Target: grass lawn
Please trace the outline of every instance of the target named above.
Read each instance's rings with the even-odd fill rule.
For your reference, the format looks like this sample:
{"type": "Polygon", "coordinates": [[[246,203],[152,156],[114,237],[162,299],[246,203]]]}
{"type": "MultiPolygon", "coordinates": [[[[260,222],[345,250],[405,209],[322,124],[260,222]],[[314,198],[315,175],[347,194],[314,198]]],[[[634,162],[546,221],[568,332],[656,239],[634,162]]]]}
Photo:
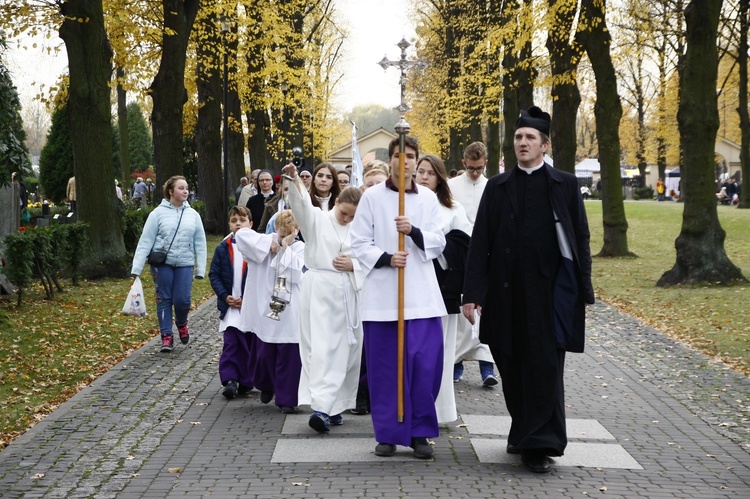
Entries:
{"type": "MultiPolygon", "coordinates": [[[[681,230],[683,206],[680,202],[630,201],[624,204],[629,225],[628,233],[629,249],[639,257],[618,259],[593,258],[593,284],[598,298],[711,356],[721,360],[746,374],[750,374],[750,296],[750,284],[727,286],[681,286],[661,289],[655,285],[660,276],[674,266],[676,259],[674,242],[681,230]]],[[[730,260],[750,279],[750,211],[728,206],[718,206],[720,222],[726,232],[725,249],[730,260]]],[[[587,201],[586,205],[591,233],[592,254],[598,253],[603,243],[600,201],[587,201]]]]}
{"type": "MultiPolygon", "coordinates": [[[[77,288],[65,281],[66,291],[50,302],[42,299],[41,287],[28,291],[21,309],[14,309],[15,299],[0,303],[0,449],[122,359],[158,334],[154,310],[153,284],[147,271],[142,274],[149,316],[145,318],[132,318],[120,314],[131,280],[105,279],[85,282],[77,288]]],[[[628,236],[630,248],[639,257],[618,259],[594,258],[593,279],[597,297],[710,355],[719,359],[750,375],[750,285],[658,288],[654,285],[661,275],[675,264],[674,241],[681,229],[682,203],[638,201],[625,203],[629,227],[628,236]]],[[[750,211],[719,205],[720,220],[727,233],[725,248],[730,259],[750,278],[750,211]]],[[[602,246],[601,203],[589,200],[586,204],[592,235],[592,253],[596,254],[602,246]]],[[[208,279],[194,281],[193,302],[197,306],[213,294],[208,279]]],[[[221,238],[209,238],[209,259],[221,238]]]]}
{"type": "MultiPolygon", "coordinates": [[[[57,294],[54,301],[45,301],[40,285],[25,292],[21,309],[15,309],[15,297],[8,301],[0,303],[0,450],[7,444],[132,352],[158,335],[152,279],[147,264],[141,276],[149,316],[142,318],[125,316],[120,313],[131,283],[130,279],[106,279],[83,281],[82,285],[75,287],[67,280],[63,281],[64,293],[57,294]]],[[[194,281],[192,297],[193,305],[197,306],[213,295],[208,278],[194,281]]],[[[210,236],[208,240],[208,256],[207,273],[213,251],[222,237],[210,236]]]]}

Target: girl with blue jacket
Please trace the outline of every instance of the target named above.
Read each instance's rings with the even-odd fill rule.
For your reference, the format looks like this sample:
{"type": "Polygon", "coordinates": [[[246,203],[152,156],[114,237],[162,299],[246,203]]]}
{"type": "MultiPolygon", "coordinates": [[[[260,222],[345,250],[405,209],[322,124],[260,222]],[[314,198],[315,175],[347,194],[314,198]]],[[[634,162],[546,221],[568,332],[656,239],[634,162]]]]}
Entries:
{"type": "Polygon", "coordinates": [[[188,315],[191,304],[191,293],[194,270],[196,278],[201,279],[205,276],[207,251],[205,234],[200,216],[186,201],[190,193],[186,179],[181,176],[173,176],[164,183],[163,192],[164,198],[159,206],[150,213],[145,224],[135,252],[131,272],[132,277],[140,275],[151,251],[166,252],[166,258],[163,263],[151,264],[151,272],[155,284],[157,314],[162,341],[161,352],[170,352],[174,346],[172,326],[174,307],[174,320],[178,330],[181,342],[186,345],[189,341],[189,334],[187,325],[188,315]]]}

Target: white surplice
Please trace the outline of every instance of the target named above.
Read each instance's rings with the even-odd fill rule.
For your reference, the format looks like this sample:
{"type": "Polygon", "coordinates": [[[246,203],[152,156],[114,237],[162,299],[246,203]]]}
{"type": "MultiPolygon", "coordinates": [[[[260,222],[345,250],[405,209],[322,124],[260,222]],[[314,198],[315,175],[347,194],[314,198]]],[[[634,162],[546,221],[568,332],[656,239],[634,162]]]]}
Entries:
{"type": "Polygon", "coordinates": [[[307,270],[302,279],[300,297],[300,351],[302,366],[298,396],[299,405],[310,405],[312,409],[330,415],[335,415],[355,406],[361,360],[362,330],[358,312],[358,299],[363,277],[359,269],[359,265],[351,249],[348,225],[339,224],[334,211],[323,211],[313,206],[308,192],[302,187],[301,192],[293,184],[289,189],[287,200],[306,243],[304,259],[307,270]],[[354,272],[340,272],[333,267],[333,259],[342,254],[352,257],[354,272]]]}
{"type": "MultiPolygon", "coordinates": [[[[488,180],[483,174],[474,182],[466,173],[447,181],[454,199],[465,209],[466,215],[473,228],[479,204],[488,180]]],[[[477,334],[472,332],[472,326],[463,315],[459,314],[457,318],[457,330],[455,362],[459,363],[463,360],[474,360],[495,363],[488,346],[479,342],[477,334]]],[[[472,262],[467,262],[468,266],[472,262]]]]}
{"type": "Polygon", "coordinates": [[[296,309],[298,305],[293,302],[300,297],[298,284],[301,278],[302,261],[305,244],[301,242],[295,242],[281,255],[284,274],[287,278],[287,288],[292,289],[292,301],[285,311],[279,314],[280,320],[276,321],[265,317],[271,311],[269,305],[275,280],[276,269],[271,265],[274,260],[278,261],[278,256],[271,252],[271,245],[277,238],[277,234],[260,234],[251,229],[242,228],[235,235],[238,249],[244,260],[248,262],[247,276],[241,311],[241,330],[253,332],[262,340],[268,343],[297,343],[299,338],[298,327],[299,320],[296,309]]]}
{"type": "MultiPolygon", "coordinates": [[[[440,390],[435,403],[437,415],[439,423],[448,423],[458,419],[455,397],[453,378],[453,367],[455,356],[458,320],[460,313],[444,315],[442,318],[444,351],[440,390]]],[[[467,217],[464,208],[455,201],[451,209],[439,203],[439,209],[443,226],[443,234],[447,234],[453,230],[459,230],[471,236],[472,226],[467,217]]],[[[447,262],[441,253],[438,261],[442,268],[447,268],[447,262]]]]}
{"type": "MultiPolygon", "coordinates": [[[[394,254],[398,249],[398,234],[394,220],[398,215],[398,192],[387,187],[387,181],[367,189],[362,197],[351,228],[352,246],[367,277],[363,285],[362,321],[398,321],[397,268],[380,267],[377,272],[371,272],[384,252],[394,254]]],[[[407,262],[404,272],[404,320],[438,317],[447,315],[433,266],[432,260],[440,256],[446,244],[437,196],[426,187],[418,187],[418,192],[405,194],[405,213],[413,227],[420,228],[424,242],[424,250],[417,247],[409,236],[405,237],[405,249],[408,253],[407,262]]]]}
{"type": "Polygon", "coordinates": [[[475,222],[478,207],[480,202],[488,180],[483,174],[475,181],[471,179],[467,173],[448,180],[448,185],[455,201],[462,205],[465,210],[468,219],[472,226],[475,222]]]}

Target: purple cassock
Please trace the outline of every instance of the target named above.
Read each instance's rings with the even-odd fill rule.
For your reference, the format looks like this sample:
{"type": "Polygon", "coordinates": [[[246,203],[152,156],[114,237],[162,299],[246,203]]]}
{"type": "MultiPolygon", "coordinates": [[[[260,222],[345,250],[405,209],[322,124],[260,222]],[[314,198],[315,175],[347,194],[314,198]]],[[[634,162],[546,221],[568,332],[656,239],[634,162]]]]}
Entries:
{"type": "Polygon", "coordinates": [[[298,403],[298,390],[302,365],[300,356],[298,343],[268,343],[256,337],[254,380],[255,386],[258,390],[274,392],[275,405],[279,407],[296,407],[298,403]]]}
{"type": "Polygon", "coordinates": [[[234,327],[229,326],[224,332],[224,339],[222,351],[219,361],[219,372],[221,384],[225,386],[228,381],[233,380],[237,380],[241,389],[249,391],[254,387],[253,372],[255,357],[255,351],[257,339],[254,333],[249,332],[245,333],[234,327]]]}
{"type": "Polygon", "coordinates": [[[405,320],[404,363],[404,422],[398,423],[397,378],[397,322],[363,321],[365,351],[367,360],[367,372],[370,395],[372,420],[376,439],[379,443],[410,446],[413,438],[439,436],[439,431],[435,403],[441,384],[443,357],[442,323],[440,317],[421,319],[405,320]]]}

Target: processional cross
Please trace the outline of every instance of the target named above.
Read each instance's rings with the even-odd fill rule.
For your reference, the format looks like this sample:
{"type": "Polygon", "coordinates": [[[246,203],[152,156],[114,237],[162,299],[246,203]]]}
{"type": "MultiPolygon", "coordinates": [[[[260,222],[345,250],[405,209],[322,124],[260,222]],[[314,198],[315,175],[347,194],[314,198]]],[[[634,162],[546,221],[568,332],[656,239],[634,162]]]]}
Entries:
{"type": "MultiPolygon", "coordinates": [[[[404,37],[397,45],[401,50],[401,56],[400,60],[390,61],[386,56],[378,63],[385,71],[390,67],[398,67],[401,72],[400,79],[401,101],[397,109],[401,114],[400,121],[394,126],[399,138],[399,216],[404,216],[405,208],[405,136],[410,132],[410,126],[405,119],[405,113],[411,109],[406,103],[406,92],[407,70],[413,67],[424,69],[427,65],[423,60],[412,61],[406,60],[406,49],[412,45],[404,37]]],[[[404,311],[404,268],[398,268],[398,349],[397,372],[398,422],[404,422],[404,326],[405,322],[404,311]]],[[[405,244],[404,233],[398,232],[398,251],[404,251],[405,244]]]]}

